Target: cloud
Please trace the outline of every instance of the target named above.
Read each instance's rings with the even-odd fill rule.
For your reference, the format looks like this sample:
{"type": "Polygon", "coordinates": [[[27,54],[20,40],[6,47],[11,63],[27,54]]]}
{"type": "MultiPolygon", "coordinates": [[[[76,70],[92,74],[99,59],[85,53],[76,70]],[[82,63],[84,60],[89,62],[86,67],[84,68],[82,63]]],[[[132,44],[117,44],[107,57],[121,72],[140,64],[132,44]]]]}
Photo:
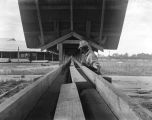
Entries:
{"type": "Polygon", "coordinates": [[[18,5],[17,0],[0,0],[0,26],[1,26],[0,29],[0,36],[3,37],[8,37],[6,38],[11,37],[11,38],[13,37],[18,40],[22,39],[23,41],[24,39],[23,30],[21,22],[21,18],[20,17],[18,5]]]}
{"type": "Polygon", "coordinates": [[[8,39],[8,41],[16,41],[13,37],[12,39],[8,39]]]}
{"type": "Polygon", "coordinates": [[[151,35],[152,29],[152,1],[150,0],[130,0],[129,5],[128,3],[128,8],[127,10],[125,19],[122,34],[120,40],[119,46],[117,51],[114,52],[116,52],[123,53],[128,52],[131,54],[143,52],[150,53],[152,53],[152,46],[151,48],[152,42],[152,33],[151,35]]]}

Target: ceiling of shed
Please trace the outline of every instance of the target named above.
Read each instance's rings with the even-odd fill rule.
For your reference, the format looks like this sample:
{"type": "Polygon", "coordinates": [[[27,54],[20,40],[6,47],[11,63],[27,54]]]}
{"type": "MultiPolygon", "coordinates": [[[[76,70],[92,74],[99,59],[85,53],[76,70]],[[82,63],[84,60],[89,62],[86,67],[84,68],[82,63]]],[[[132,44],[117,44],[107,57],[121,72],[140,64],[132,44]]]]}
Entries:
{"type": "Polygon", "coordinates": [[[84,38],[97,46],[96,48],[99,49],[100,47],[104,49],[117,49],[121,33],[125,15],[126,9],[129,0],[18,0],[24,32],[27,46],[29,48],[42,48],[46,49],[50,46],[47,45],[55,41],[59,38],[73,32],[81,36],[81,39],[84,38]]]}

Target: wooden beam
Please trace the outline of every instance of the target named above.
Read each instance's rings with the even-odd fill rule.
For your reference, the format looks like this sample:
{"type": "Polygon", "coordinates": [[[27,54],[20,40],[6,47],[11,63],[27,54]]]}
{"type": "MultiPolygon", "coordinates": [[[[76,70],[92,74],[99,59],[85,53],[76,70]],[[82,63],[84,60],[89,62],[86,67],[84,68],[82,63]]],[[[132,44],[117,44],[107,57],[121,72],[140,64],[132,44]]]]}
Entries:
{"type": "MultiPolygon", "coordinates": [[[[102,41],[103,30],[104,20],[105,6],[105,0],[103,0],[102,5],[101,18],[101,24],[100,29],[99,40],[102,41]]],[[[100,44],[101,46],[101,43],[100,44]]]]}
{"type": "Polygon", "coordinates": [[[54,41],[47,44],[41,47],[41,50],[43,50],[53,46],[61,42],[62,42],[67,39],[73,35],[73,32],[69,33],[55,40],[54,41]]]}
{"type": "Polygon", "coordinates": [[[48,49],[48,48],[53,46],[64,41],[65,40],[73,36],[74,37],[75,37],[80,40],[83,40],[88,41],[91,46],[97,48],[99,50],[103,51],[103,47],[102,46],[95,43],[90,40],[90,39],[80,35],[74,32],[70,32],[72,33],[68,33],[68,34],[61,37],[57,39],[52,42],[51,42],[46,45],[41,47],[41,50],[48,49]]]}
{"type": "MultiPolygon", "coordinates": [[[[120,36],[120,33],[116,32],[118,33],[107,32],[102,34],[107,37],[112,36],[120,36]]],[[[92,35],[97,36],[99,34],[96,32],[91,32],[92,35]]],[[[97,41],[99,38],[100,37],[97,37],[97,41]]]]}
{"type": "Polygon", "coordinates": [[[85,118],[82,107],[78,92],[77,88],[75,83],[72,83],[68,84],[63,84],[61,87],[59,98],[57,103],[56,112],[55,110],[54,120],[85,120],[85,118]]]}
{"type": "Polygon", "coordinates": [[[73,0],[70,0],[70,19],[71,27],[71,31],[73,31],[73,0]]]}
{"type": "MultiPolygon", "coordinates": [[[[47,6],[49,5],[44,5],[39,7],[43,10],[69,10],[69,6],[67,5],[63,5],[65,6],[61,5],[63,6],[59,5],[57,5],[51,6],[53,5],[47,6]]],[[[122,4],[118,5],[108,6],[107,5],[106,10],[124,10],[122,9],[126,8],[126,4],[122,4]]],[[[90,6],[92,5],[88,6],[78,6],[73,9],[82,10],[98,10],[96,6],[90,6]]],[[[31,5],[27,6],[28,5],[22,5],[20,8],[20,9],[25,10],[36,10],[36,7],[31,5]]]]}
{"type": "Polygon", "coordinates": [[[89,40],[89,44],[93,47],[99,50],[104,51],[104,48],[102,46],[90,41],[89,40]]]}
{"type": "Polygon", "coordinates": [[[79,44],[80,40],[66,40],[62,43],[65,44],[79,44]]]}
{"type": "Polygon", "coordinates": [[[70,66],[70,70],[72,82],[86,82],[87,80],[83,77],[82,76],[74,66],[70,66]]]}
{"type": "Polygon", "coordinates": [[[1,58],[3,58],[3,55],[1,51],[1,58]]]}
{"type": "Polygon", "coordinates": [[[35,0],[36,6],[37,15],[39,24],[40,32],[40,42],[42,46],[44,43],[44,39],[43,28],[41,18],[39,4],[39,0],[35,0]]]}
{"type": "Polygon", "coordinates": [[[104,45],[107,39],[107,37],[105,37],[102,39],[103,40],[99,42],[101,43],[99,44],[104,45]]]}
{"type": "MultiPolygon", "coordinates": [[[[73,32],[73,36],[80,40],[85,40],[87,38],[83,36],[78,34],[75,32],[73,32]]],[[[86,41],[88,41],[87,39],[86,41]]]]}
{"type": "MultiPolygon", "coordinates": [[[[54,6],[50,5],[49,6],[47,5],[43,5],[39,7],[43,10],[69,10],[70,9],[69,5],[61,5],[63,6],[59,5],[52,5],[54,6]]],[[[83,10],[81,9],[86,10],[84,9],[89,10],[97,10],[97,7],[95,6],[78,6],[73,9],[78,9],[78,10],[80,9],[83,10]]],[[[26,10],[26,9],[31,10],[36,10],[36,7],[31,5],[27,6],[28,5],[23,5],[25,6],[21,6],[21,9],[26,10]]]]}
{"type": "MultiPolygon", "coordinates": [[[[74,59],[75,61],[82,70],[84,73],[95,86],[96,89],[102,97],[108,106],[111,110],[114,115],[115,115],[116,119],[123,120],[145,120],[150,118],[151,120],[152,116],[151,112],[148,111],[144,109],[137,103],[131,100],[131,98],[124,94],[118,89],[113,86],[113,85],[108,82],[100,75],[95,74],[95,73],[86,67],[85,66],[81,66],[80,63],[79,63],[74,59]],[[146,119],[145,117],[146,115],[146,119]]],[[[109,113],[108,115],[110,115],[109,113]]]]}
{"type": "Polygon", "coordinates": [[[61,43],[58,44],[59,54],[59,63],[62,64],[63,62],[63,44],[61,43]]]}
{"type": "Polygon", "coordinates": [[[73,35],[75,37],[79,39],[80,40],[84,40],[88,42],[92,47],[94,47],[99,50],[103,51],[104,49],[102,46],[95,43],[90,40],[90,39],[78,34],[74,32],[73,35]]]}

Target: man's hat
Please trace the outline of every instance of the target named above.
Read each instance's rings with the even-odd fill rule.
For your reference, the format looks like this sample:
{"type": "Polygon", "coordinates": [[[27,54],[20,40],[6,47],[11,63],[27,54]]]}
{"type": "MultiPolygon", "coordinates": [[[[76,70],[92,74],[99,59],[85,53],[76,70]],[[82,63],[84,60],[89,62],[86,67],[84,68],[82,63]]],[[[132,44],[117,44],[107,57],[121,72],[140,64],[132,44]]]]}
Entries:
{"type": "Polygon", "coordinates": [[[79,45],[79,49],[83,47],[88,46],[88,42],[87,42],[83,40],[84,41],[80,41],[79,45]]]}

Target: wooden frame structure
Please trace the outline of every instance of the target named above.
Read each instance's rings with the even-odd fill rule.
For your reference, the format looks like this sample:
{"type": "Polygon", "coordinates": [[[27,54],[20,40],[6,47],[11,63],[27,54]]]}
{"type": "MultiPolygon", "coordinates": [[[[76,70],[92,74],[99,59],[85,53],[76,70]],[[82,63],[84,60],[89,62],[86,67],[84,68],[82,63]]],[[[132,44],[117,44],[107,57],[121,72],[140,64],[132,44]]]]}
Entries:
{"type": "MultiPolygon", "coordinates": [[[[69,44],[75,44],[75,40],[84,40],[88,42],[92,46],[95,51],[107,49],[117,49],[121,33],[128,1],[129,0],[120,0],[122,1],[116,0],[63,0],[29,0],[31,1],[23,0],[18,0],[21,16],[25,37],[26,43],[28,48],[41,48],[42,50],[49,49],[53,51],[57,52],[56,46],[61,46],[59,47],[59,56],[65,52],[61,51],[65,48],[62,45],[63,42],[69,42],[69,44]]],[[[71,48],[67,46],[67,49],[72,50],[71,48]]],[[[61,59],[63,55],[59,58],[61,59]]]]}

